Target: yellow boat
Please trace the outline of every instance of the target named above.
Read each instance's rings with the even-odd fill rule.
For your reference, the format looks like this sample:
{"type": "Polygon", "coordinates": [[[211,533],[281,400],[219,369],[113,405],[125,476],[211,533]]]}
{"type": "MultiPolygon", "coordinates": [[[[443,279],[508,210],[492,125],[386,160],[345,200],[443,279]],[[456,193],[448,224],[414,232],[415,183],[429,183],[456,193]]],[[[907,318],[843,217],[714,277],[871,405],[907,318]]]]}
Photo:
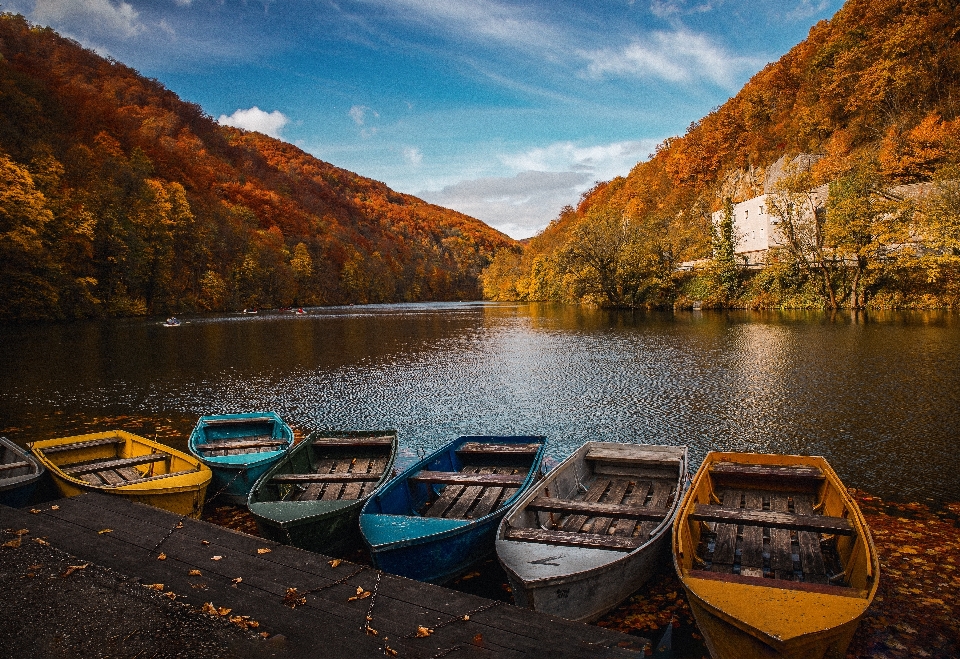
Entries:
{"type": "Polygon", "coordinates": [[[673,560],[701,632],[714,659],[843,658],[858,624],[875,596],[879,581],[879,561],[864,515],[823,457],[710,452],[699,469],[683,501],[673,529],[673,560]]]}
{"type": "Polygon", "coordinates": [[[194,457],[165,445],[121,430],[110,431],[34,442],[30,446],[32,452],[49,471],[62,494],[69,497],[86,492],[95,492],[118,495],[179,514],[199,518],[204,501],[206,490],[212,476],[211,470],[194,457]]]}

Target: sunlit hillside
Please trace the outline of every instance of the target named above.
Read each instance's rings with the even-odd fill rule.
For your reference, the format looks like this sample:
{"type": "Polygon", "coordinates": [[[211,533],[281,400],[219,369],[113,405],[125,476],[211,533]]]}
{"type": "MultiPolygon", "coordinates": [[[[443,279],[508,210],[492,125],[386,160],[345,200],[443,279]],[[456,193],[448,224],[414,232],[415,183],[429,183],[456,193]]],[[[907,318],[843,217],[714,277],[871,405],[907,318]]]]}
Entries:
{"type": "Polygon", "coordinates": [[[0,24],[0,319],[62,318],[300,305],[479,298],[478,275],[496,249],[515,248],[514,240],[469,217],[390,190],[385,185],[318,160],[295,147],[263,135],[220,126],[200,109],[119,62],[107,60],[46,28],[33,27],[20,16],[2,14],[0,24]]]}

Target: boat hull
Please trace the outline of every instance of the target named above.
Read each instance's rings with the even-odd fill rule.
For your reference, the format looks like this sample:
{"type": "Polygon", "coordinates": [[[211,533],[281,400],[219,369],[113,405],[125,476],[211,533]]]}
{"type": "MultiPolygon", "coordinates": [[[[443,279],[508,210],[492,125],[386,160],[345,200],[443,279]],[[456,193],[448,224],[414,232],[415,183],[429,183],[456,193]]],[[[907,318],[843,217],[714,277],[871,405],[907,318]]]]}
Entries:
{"type": "Polygon", "coordinates": [[[378,569],[425,582],[445,583],[468,571],[493,553],[496,528],[508,509],[535,480],[542,460],[544,436],[486,437],[461,437],[415,464],[387,484],[367,501],[360,515],[360,528],[374,564],[378,569]],[[499,445],[510,444],[538,445],[535,454],[524,463],[525,475],[512,494],[491,511],[475,519],[460,517],[449,518],[424,516],[419,513],[430,497],[438,492],[435,487],[409,481],[415,474],[423,470],[439,473],[457,473],[461,467],[456,450],[467,443],[499,445]]]}
{"type": "Polygon", "coordinates": [[[879,586],[879,561],[868,528],[860,510],[827,462],[820,457],[733,453],[710,453],[697,473],[674,524],[672,547],[674,564],[701,632],[714,659],[765,658],[812,659],[842,657],[879,586]],[[759,527],[766,528],[763,570],[746,565],[746,556],[752,552],[747,543],[747,529],[753,529],[759,542],[759,527]],[[736,528],[737,553],[729,549],[732,560],[742,562],[739,572],[724,561],[717,565],[717,552],[722,553],[721,533],[733,535],[736,528]],[[788,551],[783,573],[773,564],[777,534],[795,547],[792,559],[788,551]],[[824,570],[828,563],[835,565],[836,575],[824,570]],[[727,493],[736,493],[730,505],[727,493]],[[704,533],[716,534],[714,542],[704,533]],[[776,501],[784,502],[784,508],[777,508],[776,501]]]}
{"type": "Polygon", "coordinates": [[[61,495],[69,497],[91,492],[119,496],[185,516],[199,518],[212,475],[210,471],[193,457],[154,441],[123,431],[111,431],[35,442],[31,446],[32,453],[47,468],[61,495]],[[62,446],[86,442],[94,442],[115,439],[118,445],[117,454],[127,457],[161,454],[169,456],[165,463],[170,476],[160,473],[150,480],[114,485],[96,485],[65,473],[60,465],[115,458],[104,451],[116,449],[100,446],[61,453],[62,446]]]}
{"type": "Polygon", "coordinates": [[[190,453],[201,461],[214,473],[211,488],[214,498],[236,505],[244,506],[253,487],[259,478],[288,451],[293,444],[294,437],[292,429],[274,412],[254,412],[238,414],[208,415],[200,418],[189,439],[188,446],[190,453]],[[274,439],[283,442],[274,449],[253,452],[249,449],[232,450],[227,454],[213,455],[204,448],[213,442],[238,441],[253,437],[274,439]]]}
{"type": "MultiPolygon", "coordinates": [[[[631,595],[653,576],[670,565],[670,529],[681,499],[686,479],[686,450],[682,447],[660,447],[637,445],[615,445],[627,449],[634,447],[646,451],[662,450],[675,466],[666,471],[659,462],[651,468],[664,475],[674,492],[668,511],[644,544],[630,552],[591,548],[514,541],[506,538],[507,530],[514,523],[531,527],[539,525],[532,512],[523,510],[536,497],[563,492],[575,492],[581,477],[589,472],[584,458],[591,449],[610,445],[602,442],[588,442],[571,455],[513,506],[502,522],[497,534],[496,549],[498,558],[508,577],[515,602],[519,606],[581,622],[593,622],[631,595]]],[[[638,462],[631,465],[634,469],[642,469],[644,465],[638,462]]]]}
{"type": "Polygon", "coordinates": [[[358,523],[360,512],[367,499],[384,483],[391,478],[397,449],[397,432],[392,430],[379,431],[314,432],[269,469],[254,486],[247,501],[248,508],[255,518],[261,534],[271,540],[328,555],[343,555],[363,545],[358,523]],[[271,490],[270,479],[279,475],[315,473],[315,465],[330,460],[326,470],[336,472],[345,469],[352,469],[359,459],[363,465],[374,459],[381,461],[377,468],[382,474],[378,481],[362,486],[354,486],[353,497],[364,491],[369,493],[353,499],[284,500],[280,489],[271,490]],[[334,447],[324,446],[324,440],[341,439],[346,445],[334,447]],[[370,440],[388,442],[388,446],[363,445],[370,440]]]}

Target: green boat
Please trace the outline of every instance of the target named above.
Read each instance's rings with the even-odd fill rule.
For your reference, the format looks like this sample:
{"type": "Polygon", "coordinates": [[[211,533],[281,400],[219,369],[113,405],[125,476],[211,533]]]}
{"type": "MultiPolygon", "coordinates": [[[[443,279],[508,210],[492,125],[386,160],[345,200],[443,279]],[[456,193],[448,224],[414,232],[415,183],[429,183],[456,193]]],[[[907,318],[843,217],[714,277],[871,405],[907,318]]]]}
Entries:
{"type": "Polygon", "coordinates": [[[393,430],[377,431],[317,431],[293,448],[260,478],[253,487],[248,498],[248,508],[255,518],[260,532],[264,537],[304,549],[330,555],[341,555],[360,545],[358,519],[361,508],[371,494],[392,475],[397,448],[397,432],[393,430]]]}

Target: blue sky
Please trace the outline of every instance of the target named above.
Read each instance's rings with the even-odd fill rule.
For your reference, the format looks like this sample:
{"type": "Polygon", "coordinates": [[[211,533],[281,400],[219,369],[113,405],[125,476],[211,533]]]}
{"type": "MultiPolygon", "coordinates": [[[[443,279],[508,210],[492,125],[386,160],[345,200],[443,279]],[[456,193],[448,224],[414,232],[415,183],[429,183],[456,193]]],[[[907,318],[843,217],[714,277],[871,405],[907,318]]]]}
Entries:
{"type": "Polygon", "coordinates": [[[809,27],[839,10],[841,0],[550,0],[120,0],[6,0],[0,8],[22,14],[155,78],[220,121],[278,136],[331,163],[425,199],[472,215],[518,239],[535,234],[594,182],[626,174],[665,138],[683,133],[687,126],[727,100],[755,73],[806,37],[809,27]]]}

